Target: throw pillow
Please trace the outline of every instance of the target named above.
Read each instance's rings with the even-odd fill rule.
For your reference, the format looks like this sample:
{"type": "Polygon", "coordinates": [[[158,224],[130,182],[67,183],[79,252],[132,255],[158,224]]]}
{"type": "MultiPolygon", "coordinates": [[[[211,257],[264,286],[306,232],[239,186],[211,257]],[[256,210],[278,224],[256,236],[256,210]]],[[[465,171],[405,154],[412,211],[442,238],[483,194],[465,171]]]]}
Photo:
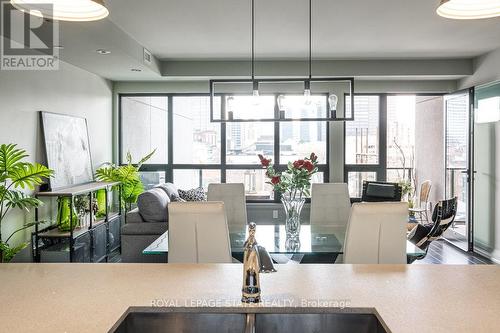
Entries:
{"type": "Polygon", "coordinates": [[[205,192],[203,188],[199,187],[200,188],[196,188],[188,190],[178,190],[178,191],[180,198],[186,201],[205,201],[207,200],[205,192]]]}

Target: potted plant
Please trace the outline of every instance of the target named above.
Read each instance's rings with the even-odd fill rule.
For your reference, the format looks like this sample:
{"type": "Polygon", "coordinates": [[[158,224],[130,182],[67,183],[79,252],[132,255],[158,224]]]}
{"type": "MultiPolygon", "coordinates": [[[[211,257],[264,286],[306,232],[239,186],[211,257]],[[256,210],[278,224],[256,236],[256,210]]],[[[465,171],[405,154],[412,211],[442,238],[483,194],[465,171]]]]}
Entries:
{"type": "Polygon", "coordinates": [[[281,199],[286,215],[285,229],[288,237],[297,238],[300,231],[300,214],[305,202],[306,197],[310,196],[311,179],[314,174],[318,171],[317,164],[318,157],[312,152],[309,157],[297,160],[293,162],[289,162],[285,171],[279,173],[275,168],[271,159],[267,159],[262,155],[258,155],[262,166],[266,169],[266,176],[271,180],[267,183],[272,185],[275,192],[281,192],[281,199]]]}
{"type": "Polygon", "coordinates": [[[44,179],[53,176],[53,171],[42,165],[37,163],[31,164],[23,160],[29,156],[24,149],[18,149],[16,144],[2,144],[0,147],[0,262],[8,262],[20,251],[26,247],[28,243],[24,242],[19,245],[12,247],[9,243],[14,234],[35,225],[38,221],[27,223],[13,232],[3,241],[1,231],[2,225],[5,221],[10,210],[16,208],[27,211],[42,204],[40,200],[29,195],[23,192],[24,189],[34,190],[36,186],[41,185],[44,179]]]}
{"type": "Polygon", "coordinates": [[[90,218],[91,215],[95,218],[97,211],[97,206],[96,199],[92,197],[92,205],[90,205],[90,199],[89,195],[85,194],[83,195],[79,195],[75,197],[74,202],[74,206],[77,213],[80,224],[80,226],[88,226],[90,218]]]}
{"type": "MultiPolygon", "coordinates": [[[[144,163],[152,157],[156,150],[156,149],[141,159],[137,164],[133,164],[130,152],[128,152],[126,158],[128,164],[119,166],[111,163],[105,163],[103,166],[96,170],[96,179],[100,181],[119,182],[121,183],[121,199],[126,211],[130,211],[132,207],[132,204],[136,203],[139,195],[145,190],[140,178],[139,170],[143,163],[144,163]]],[[[98,215],[103,209],[103,205],[105,205],[103,192],[97,194],[98,215]]]]}

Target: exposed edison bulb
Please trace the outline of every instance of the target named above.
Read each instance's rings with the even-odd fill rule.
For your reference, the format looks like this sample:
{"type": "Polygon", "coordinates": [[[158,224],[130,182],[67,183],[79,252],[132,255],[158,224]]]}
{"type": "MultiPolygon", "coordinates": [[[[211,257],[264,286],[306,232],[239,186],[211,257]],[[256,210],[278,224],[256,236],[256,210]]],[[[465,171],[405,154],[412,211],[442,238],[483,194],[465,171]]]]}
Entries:
{"type": "Polygon", "coordinates": [[[228,98],[227,96],[226,103],[226,110],[229,111],[233,111],[234,105],[234,98],[233,96],[229,96],[228,98]]]}
{"type": "Polygon", "coordinates": [[[329,110],[331,111],[335,111],[337,109],[338,99],[337,95],[336,95],[332,93],[328,95],[329,110]]]}
{"type": "Polygon", "coordinates": [[[306,80],[305,82],[304,80],[304,104],[306,105],[310,105],[312,102],[310,86],[310,80],[306,80]]]}
{"type": "Polygon", "coordinates": [[[234,111],[233,113],[234,105],[234,98],[233,96],[229,96],[226,100],[226,105],[227,119],[229,120],[233,120],[234,118],[234,111]]]}
{"type": "Polygon", "coordinates": [[[252,104],[254,105],[258,105],[260,104],[260,100],[259,87],[258,81],[253,81],[252,99],[252,104]]]}
{"type": "Polygon", "coordinates": [[[304,104],[307,105],[311,105],[312,102],[311,93],[310,89],[305,89],[304,92],[304,104]]]}
{"type": "Polygon", "coordinates": [[[259,91],[257,90],[253,90],[252,93],[252,101],[253,105],[259,105],[260,103],[260,98],[259,91]]]}
{"type": "Polygon", "coordinates": [[[278,109],[281,111],[284,111],[285,109],[285,102],[286,98],[285,95],[279,95],[277,98],[278,109]]]}
{"type": "Polygon", "coordinates": [[[329,111],[330,118],[334,118],[333,119],[337,118],[336,113],[337,106],[338,102],[338,96],[333,93],[330,93],[328,96],[328,101],[329,111]]]}

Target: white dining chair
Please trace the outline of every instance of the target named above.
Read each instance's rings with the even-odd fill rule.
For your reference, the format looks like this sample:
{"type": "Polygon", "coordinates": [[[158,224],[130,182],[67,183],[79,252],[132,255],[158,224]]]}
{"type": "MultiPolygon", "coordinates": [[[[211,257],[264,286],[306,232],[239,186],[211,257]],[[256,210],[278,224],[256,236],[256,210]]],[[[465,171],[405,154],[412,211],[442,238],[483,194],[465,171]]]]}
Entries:
{"type": "Polygon", "coordinates": [[[168,240],[169,244],[168,263],[232,263],[230,241],[224,206],[224,202],[173,202],[168,205],[169,217],[169,229],[168,240]]]}
{"type": "Polygon", "coordinates": [[[208,185],[207,201],[222,201],[224,204],[228,226],[230,231],[239,231],[244,230],[247,223],[247,213],[245,191],[244,183],[231,183],[219,184],[213,183],[208,185]]]}
{"type": "Polygon", "coordinates": [[[405,202],[384,202],[380,203],[357,203],[353,204],[347,228],[344,246],[344,263],[349,264],[406,264],[406,227],[408,219],[408,204],[405,202]]]}
{"type": "Polygon", "coordinates": [[[315,183],[312,184],[311,197],[311,204],[310,221],[311,225],[329,225],[341,227],[346,227],[348,221],[351,208],[351,205],[347,183],[329,183],[319,184],[315,183]]]}
{"type": "MultiPolygon", "coordinates": [[[[428,214],[429,208],[429,196],[431,191],[432,185],[432,181],[426,180],[421,184],[418,198],[415,203],[413,208],[410,208],[409,211],[415,215],[415,218],[419,217],[418,221],[423,224],[429,223],[429,218],[428,214]],[[425,222],[424,220],[425,217],[425,222]]],[[[432,210],[432,203],[431,205],[430,204],[432,210]]]]}

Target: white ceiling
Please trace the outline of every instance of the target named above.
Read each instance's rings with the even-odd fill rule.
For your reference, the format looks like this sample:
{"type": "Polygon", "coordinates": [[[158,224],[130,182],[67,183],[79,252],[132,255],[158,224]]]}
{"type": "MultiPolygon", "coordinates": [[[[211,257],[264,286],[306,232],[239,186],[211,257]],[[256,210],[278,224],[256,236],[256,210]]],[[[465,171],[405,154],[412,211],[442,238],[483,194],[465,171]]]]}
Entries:
{"type": "MultiPolygon", "coordinates": [[[[451,20],[439,17],[434,13],[439,0],[313,0],[313,54],[315,58],[332,59],[414,58],[454,58],[479,56],[500,46],[500,19],[465,21],[451,20]]],[[[110,13],[110,20],[141,44],[148,48],[158,59],[211,59],[239,59],[248,58],[250,53],[250,0],[106,0],[110,13]]],[[[256,53],[262,59],[294,59],[306,57],[308,44],[308,0],[256,0],[256,53]]]]}
{"type": "MultiPolygon", "coordinates": [[[[59,52],[62,60],[114,81],[203,80],[218,77],[247,77],[250,72],[250,0],[104,0],[110,9],[110,18],[95,22],[60,22],[60,44],[65,48],[59,52]],[[143,47],[149,48],[155,57],[152,65],[143,61],[143,47]],[[112,53],[104,56],[96,53],[96,49],[107,49],[112,53]],[[130,69],[141,69],[137,73],[130,69]]],[[[500,47],[500,18],[476,21],[457,21],[441,18],[434,13],[438,0],[313,0],[313,56],[316,61],[313,65],[313,76],[353,76],[359,79],[417,79],[454,80],[473,74],[471,58],[500,47]]],[[[294,75],[307,75],[306,61],[308,53],[308,0],[255,0],[257,9],[256,42],[257,62],[256,75],[280,77],[294,75]]]]}

